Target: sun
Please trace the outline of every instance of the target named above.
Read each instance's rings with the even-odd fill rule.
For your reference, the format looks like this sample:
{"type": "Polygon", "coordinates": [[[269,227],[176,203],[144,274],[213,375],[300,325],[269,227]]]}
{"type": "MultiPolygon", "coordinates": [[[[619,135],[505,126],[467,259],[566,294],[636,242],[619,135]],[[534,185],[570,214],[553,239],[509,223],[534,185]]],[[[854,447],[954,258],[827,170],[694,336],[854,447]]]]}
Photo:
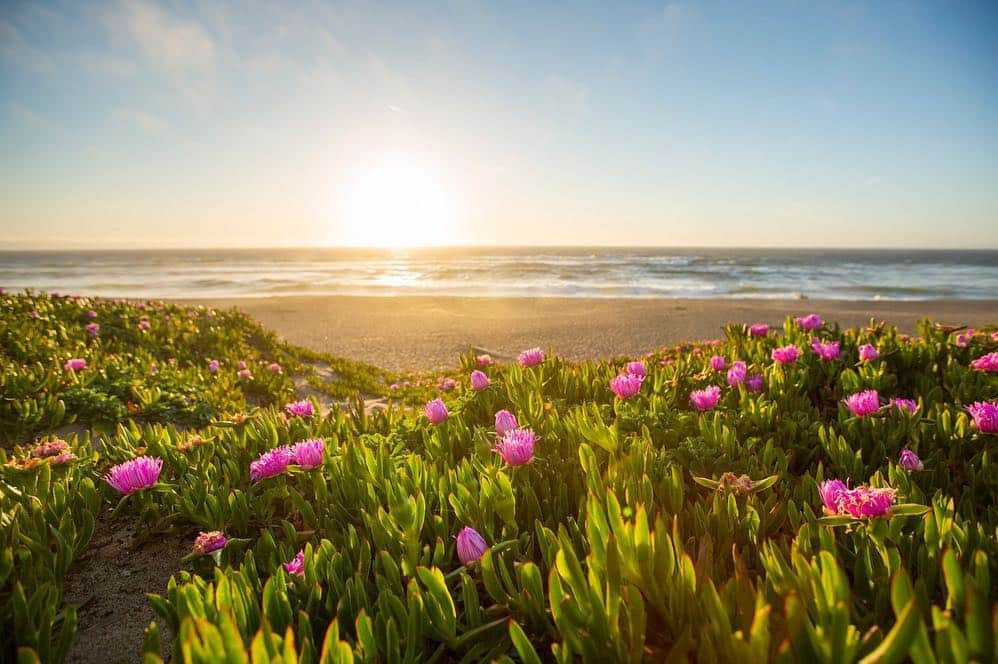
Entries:
{"type": "Polygon", "coordinates": [[[445,179],[432,162],[403,154],[393,154],[373,159],[359,166],[348,175],[336,203],[339,221],[344,232],[346,245],[362,247],[421,247],[453,244],[457,217],[454,197],[445,185],[445,179]]]}

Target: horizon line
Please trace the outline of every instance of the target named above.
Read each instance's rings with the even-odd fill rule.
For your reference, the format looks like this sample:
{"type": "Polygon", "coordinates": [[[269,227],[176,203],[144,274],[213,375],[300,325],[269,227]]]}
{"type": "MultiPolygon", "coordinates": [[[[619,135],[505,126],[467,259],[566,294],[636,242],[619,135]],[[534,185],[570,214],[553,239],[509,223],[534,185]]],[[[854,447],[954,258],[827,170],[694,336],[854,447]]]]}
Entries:
{"type": "Polygon", "coordinates": [[[229,245],[207,246],[178,245],[160,246],[144,245],[12,247],[0,246],[0,253],[69,253],[187,251],[200,253],[223,251],[255,251],[278,250],[292,251],[327,250],[393,252],[397,253],[476,249],[557,249],[596,250],[773,250],[796,251],[843,251],[866,252],[889,251],[946,252],[989,252],[998,251],[998,245],[987,247],[966,247],[892,246],[874,247],[799,245],[672,245],[638,244],[605,245],[595,244],[466,244],[399,247],[341,245],[229,245]]]}

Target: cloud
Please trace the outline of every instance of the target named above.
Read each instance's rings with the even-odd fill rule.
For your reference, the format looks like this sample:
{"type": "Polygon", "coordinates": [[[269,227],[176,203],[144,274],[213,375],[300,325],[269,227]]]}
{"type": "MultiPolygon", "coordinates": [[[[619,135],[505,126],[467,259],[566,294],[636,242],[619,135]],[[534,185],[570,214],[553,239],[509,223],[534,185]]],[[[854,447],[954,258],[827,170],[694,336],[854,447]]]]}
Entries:
{"type": "Polygon", "coordinates": [[[543,84],[546,95],[550,103],[559,111],[573,111],[578,112],[587,110],[589,105],[589,91],[584,85],[574,80],[558,75],[549,75],[544,80],[543,84]]]}
{"type": "Polygon", "coordinates": [[[153,133],[161,131],[167,128],[167,122],[156,116],[146,112],[134,109],[124,108],[118,108],[112,114],[112,118],[119,124],[135,127],[147,132],[153,133]]]}
{"type": "Polygon", "coordinates": [[[84,70],[92,74],[106,78],[121,79],[129,78],[136,73],[138,68],[134,61],[110,55],[84,52],[76,56],[77,61],[84,70]]]}
{"type": "Polygon", "coordinates": [[[17,102],[12,102],[7,105],[9,115],[22,125],[35,129],[48,129],[51,125],[50,121],[45,117],[28,108],[17,102]]]}
{"type": "Polygon", "coordinates": [[[0,20],[0,65],[12,64],[21,69],[26,69],[38,73],[48,74],[55,70],[52,60],[45,52],[36,48],[23,38],[17,27],[9,21],[0,20]]]}
{"type": "Polygon", "coordinates": [[[645,18],[639,26],[638,33],[639,40],[648,55],[654,57],[663,56],[673,49],[688,35],[698,30],[702,20],[696,9],[678,2],[670,2],[657,12],[645,18]]]}

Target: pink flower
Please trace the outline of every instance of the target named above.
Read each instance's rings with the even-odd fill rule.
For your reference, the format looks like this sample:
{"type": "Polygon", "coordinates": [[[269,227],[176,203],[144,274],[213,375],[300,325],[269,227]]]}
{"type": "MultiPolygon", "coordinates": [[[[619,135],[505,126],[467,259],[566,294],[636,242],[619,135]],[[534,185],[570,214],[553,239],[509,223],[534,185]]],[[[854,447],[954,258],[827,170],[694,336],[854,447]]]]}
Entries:
{"type": "Polygon", "coordinates": [[[711,357],[709,362],[710,366],[713,371],[723,371],[727,368],[727,364],[725,358],[719,355],[716,355],[711,357]]]}
{"type": "Polygon", "coordinates": [[[647,371],[645,363],[641,361],[632,361],[627,363],[625,370],[626,373],[644,378],[647,376],[647,371]]]}
{"type": "Polygon", "coordinates": [[[750,326],[749,329],[749,336],[754,337],[764,337],[768,335],[769,330],[769,326],[764,323],[758,323],[750,326]]]}
{"type": "Polygon", "coordinates": [[[247,365],[245,361],[240,360],[237,364],[237,368],[240,370],[246,369],[247,365]]]}
{"type": "Polygon", "coordinates": [[[794,345],[783,346],[772,350],[771,355],[773,360],[782,365],[792,364],[799,358],[800,350],[794,345]]]}
{"type": "Polygon", "coordinates": [[[971,363],[971,367],[978,371],[993,372],[998,371],[998,352],[992,352],[974,360],[971,363]]]}
{"type": "Polygon", "coordinates": [[[640,390],[643,379],[639,376],[631,374],[622,374],[610,380],[609,384],[611,389],[619,399],[625,400],[637,394],[640,390]]]}
{"type": "Polygon", "coordinates": [[[89,310],[86,314],[88,318],[93,319],[97,317],[98,315],[97,311],[93,310],[89,310]]]}
{"type": "Polygon", "coordinates": [[[890,488],[877,488],[861,486],[848,491],[841,503],[840,509],[855,518],[873,518],[889,516],[896,497],[895,490],[890,488]]]}
{"type": "Polygon", "coordinates": [[[453,391],[457,386],[457,382],[452,378],[444,378],[439,384],[439,388],[444,391],[447,392],[453,391]]]}
{"type": "Polygon", "coordinates": [[[516,428],[506,432],[496,445],[495,450],[509,466],[519,466],[532,462],[534,455],[535,435],[530,429],[516,428]]]}
{"type": "Polygon", "coordinates": [[[140,456],[130,460],[113,466],[103,478],[110,486],[123,495],[128,495],[140,490],[153,486],[158,480],[163,464],[162,458],[140,456]]]}
{"type": "Polygon", "coordinates": [[[158,367],[155,363],[151,363],[150,365],[149,372],[151,374],[156,374],[158,371],[158,367]]]}
{"type": "Polygon", "coordinates": [[[987,433],[991,434],[998,433],[998,402],[976,402],[966,407],[967,412],[971,415],[975,427],[982,433],[987,433]]]}
{"type": "Polygon", "coordinates": [[[476,391],[480,391],[489,387],[490,383],[489,377],[483,372],[479,370],[476,370],[471,373],[470,380],[472,388],[476,391]]]}
{"type": "Polygon", "coordinates": [[[877,412],[880,407],[878,391],[870,389],[850,395],[843,400],[848,409],[856,416],[863,417],[877,412]]]}
{"type": "Polygon", "coordinates": [[[902,468],[909,471],[923,471],[924,465],[916,453],[909,449],[904,449],[900,454],[898,465],[902,468]]]}
{"type": "Polygon", "coordinates": [[[211,360],[208,365],[209,371],[213,374],[217,372],[219,367],[219,362],[216,360],[211,360]]]}
{"type": "Polygon", "coordinates": [[[963,333],[957,334],[955,341],[955,344],[960,347],[964,347],[968,346],[974,334],[973,328],[969,328],[963,333]]]}
{"type": "Polygon", "coordinates": [[[248,380],[252,378],[252,372],[248,369],[243,369],[238,372],[239,378],[248,380]]]}
{"type": "Polygon", "coordinates": [[[998,331],[996,331],[991,333],[991,340],[994,341],[998,341],[998,331]]]}
{"type": "Polygon", "coordinates": [[[755,393],[763,392],[763,376],[760,372],[748,377],[746,384],[749,391],[755,393]]]}
{"type": "Polygon", "coordinates": [[[85,330],[90,336],[95,337],[99,335],[100,329],[100,324],[95,322],[96,323],[90,323],[85,326],[85,330]]]}
{"type": "Polygon", "coordinates": [[[268,365],[268,370],[274,373],[280,374],[284,372],[283,371],[281,365],[275,362],[268,365]]]}
{"type": "Polygon", "coordinates": [[[847,486],[841,480],[835,479],[822,482],[819,487],[819,492],[826,514],[839,514],[843,500],[848,492],[847,486]]]}
{"type": "Polygon", "coordinates": [[[475,359],[477,366],[490,366],[493,362],[492,357],[488,354],[477,355],[475,359]]]}
{"type": "Polygon", "coordinates": [[[68,371],[79,371],[84,369],[87,367],[87,363],[85,359],[81,358],[71,358],[64,364],[64,369],[68,371]]]}
{"type": "Polygon", "coordinates": [[[879,357],[879,353],[875,346],[871,344],[863,344],[858,348],[860,361],[868,361],[877,359],[879,357]]]}
{"type": "Polygon", "coordinates": [[[823,320],[818,314],[813,313],[803,317],[795,317],[795,321],[803,330],[812,331],[818,329],[823,325],[823,320]]]}
{"type": "Polygon", "coordinates": [[[425,406],[424,411],[431,424],[438,424],[447,420],[449,416],[448,410],[444,402],[439,398],[428,402],[425,406]]]}
{"type": "Polygon", "coordinates": [[[532,367],[537,365],[544,361],[545,357],[544,351],[538,347],[537,347],[523,351],[519,354],[518,361],[521,367],[532,367]]]}
{"type": "Polygon", "coordinates": [[[324,447],[324,440],[320,439],[307,439],[295,443],[290,447],[291,457],[291,463],[305,469],[310,469],[319,466],[323,463],[324,447]]]}
{"type": "Polygon", "coordinates": [[[910,414],[915,414],[918,410],[918,405],[915,400],[904,398],[891,398],[889,402],[889,406],[899,411],[906,412],[910,414]]]}
{"type": "Polygon", "coordinates": [[[263,479],[273,477],[283,473],[292,460],[292,452],[290,446],[282,446],[270,450],[262,454],[250,464],[250,476],[251,482],[257,482],[263,479]]]}
{"type": "Polygon", "coordinates": [[[293,559],[282,564],[285,569],[289,574],[304,576],[304,550],[300,550],[293,559]]]}
{"type": "Polygon", "coordinates": [[[193,545],[193,551],[197,554],[203,556],[224,548],[227,542],[227,539],[222,531],[212,531],[208,532],[200,532],[193,545]]]}
{"type": "Polygon", "coordinates": [[[840,353],[840,343],[835,341],[824,343],[816,338],[811,340],[811,346],[814,352],[823,360],[829,361],[838,360],[840,353]]]}
{"type": "Polygon", "coordinates": [[[489,548],[487,543],[481,535],[474,529],[470,527],[465,527],[458,534],[456,538],[456,548],[458,557],[462,564],[466,566],[478,561],[489,548]]]}
{"type": "Polygon", "coordinates": [[[39,312],[36,310],[32,310],[29,315],[32,319],[38,319],[40,316],[39,312]]]}
{"type": "Polygon", "coordinates": [[[144,319],[139,321],[138,326],[139,330],[148,330],[151,328],[151,324],[149,320],[144,319]]]}
{"type": "Polygon", "coordinates": [[[285,411],[290,417],[310,418],[314,416],[315,412],[314,405],[310,400],[306,399],[290,403],[285,406],[285,411]]]}
{"type": "Polygon", "coordinates": [[[735,361],[727,373],[727,381],[730,387],[735,388],[746,380],[747,373],[747,366],[745,362],[741,361],[735,361]]]}
{"type": "Polygon", "coordinates": [[[504,436],[508,431],[518,428],[518,422],[514,414],[507,410],[500,410],[495,415],[495,431],[497,436],[500,437],[504,436]]]}
{"type": "Polygon", "coordinates": [[[720,387],[715,385],[699,390],[695,390],[690,393],[689,398],[690,403],[693,408],[701,412],[715,408],[721,395],[720,387]]]}
{"type": "Polygon", "coordinates": [[[56,456],[68,452],[69,448],[67,443],[60,439],[55,439],[48,442],[40,444],[31,451],[31,456],[35,458],[47,458],[56,456]]]}

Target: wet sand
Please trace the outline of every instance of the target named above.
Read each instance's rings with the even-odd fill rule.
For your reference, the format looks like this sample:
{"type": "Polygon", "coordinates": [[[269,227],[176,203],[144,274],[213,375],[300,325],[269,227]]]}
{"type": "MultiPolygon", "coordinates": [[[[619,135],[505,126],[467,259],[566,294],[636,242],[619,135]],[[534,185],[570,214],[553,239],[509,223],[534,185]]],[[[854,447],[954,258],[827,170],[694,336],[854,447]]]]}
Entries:
{"type": "Polygon", "coordinates": [[[885,301],[669,299],[505,298],[476,298],[432,296],[363,297],[344,296],[295,296],[282,297],[194,300],[187,301],[221,308],[238,307],[291,343],[399,371],[453,368],[459,355],[472,346],[488,349],[499,355],[513,356],[523,349],[540,345],[573,360],[621,355],[636,355],[674,342],[718,337],[725,322],[782,324],[784,316],[815,312],[844,326],[866,325],[872,317],[900,326],[903,331],[914,333],[916,321],[927,316],[940,323],[976,326],[998,323],[998,301],[937,300],[909,302],[885,301]]]}

